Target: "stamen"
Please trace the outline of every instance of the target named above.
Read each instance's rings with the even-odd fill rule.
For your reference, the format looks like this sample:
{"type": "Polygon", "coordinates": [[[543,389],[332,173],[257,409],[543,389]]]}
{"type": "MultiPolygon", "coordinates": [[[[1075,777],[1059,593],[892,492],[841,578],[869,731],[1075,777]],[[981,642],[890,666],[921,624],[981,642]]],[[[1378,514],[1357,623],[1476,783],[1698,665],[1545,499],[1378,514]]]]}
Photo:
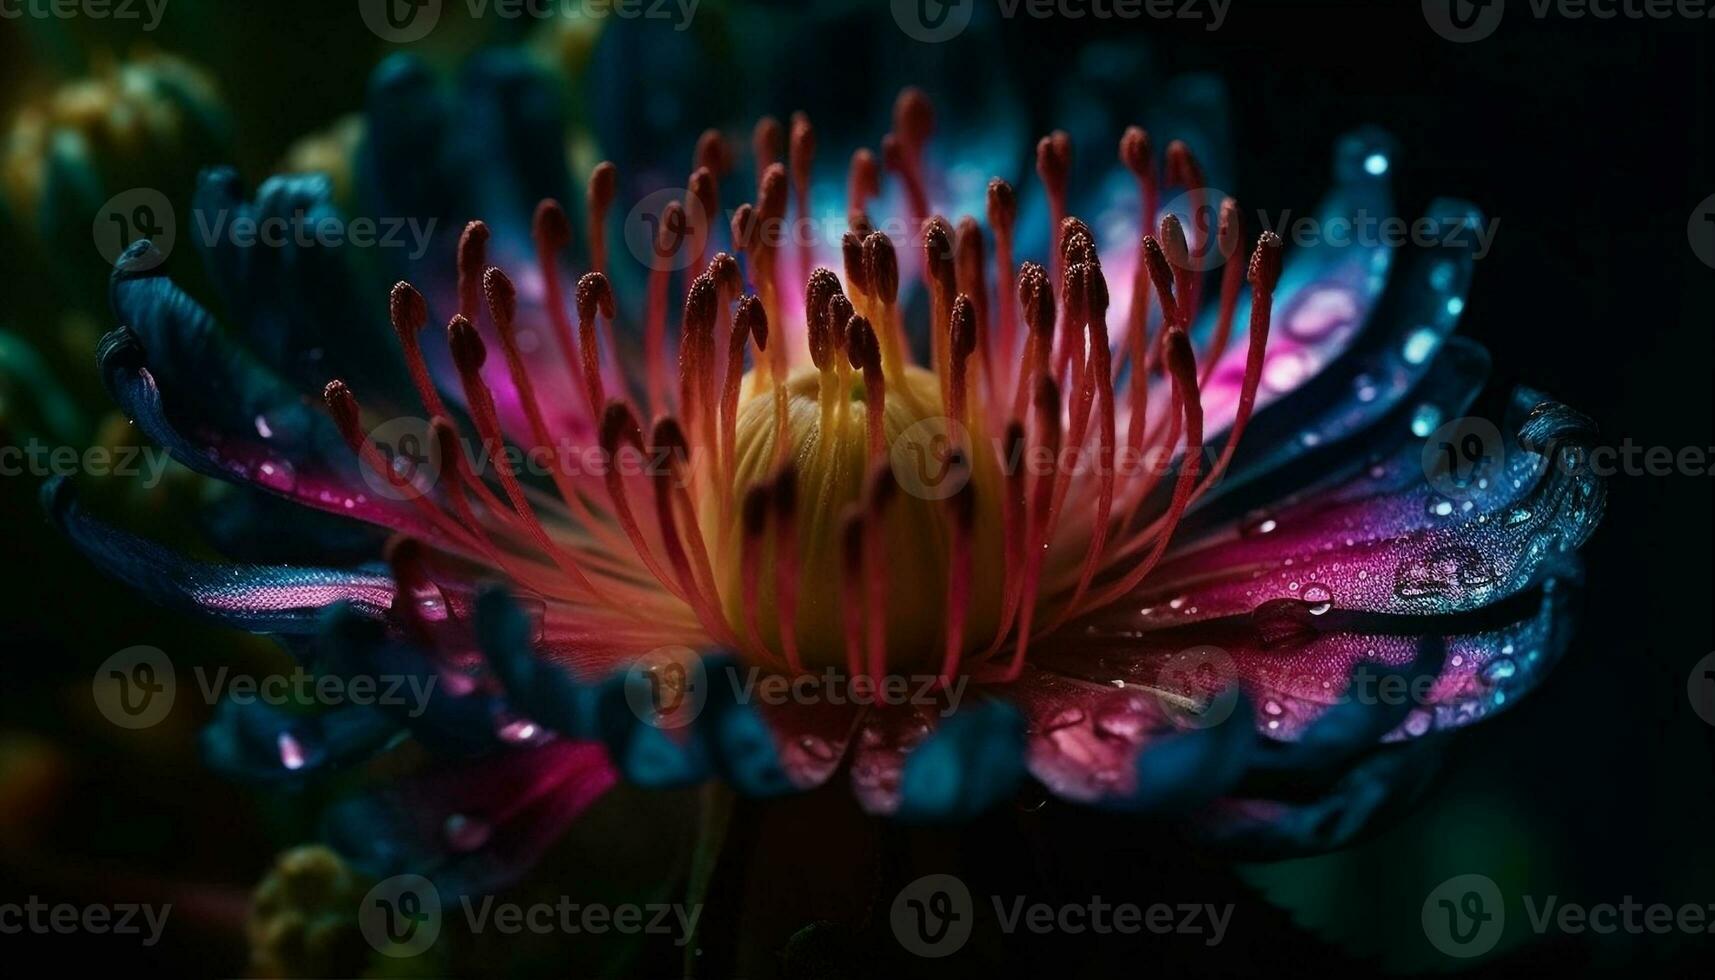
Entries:
{"type": "Polygon", "coordinates": [[[1218,224],[1217,245],[1225,263],[1222,274],[1221,290],[1216,325],[1210,345],[1203,358],[1204,364],[1200,384],[1206,386],[1209,378],[1225,352],[1230,337],[1241,281],[1249,264],[1244,252],[1245,228],[1243,218],[1236,200],[1228,198],[1223,201],[1218,224]]]}
{"type": "Polygon", "coordinates": [[[968,481],[963,487],[948,500],[951,530],[949,573],[946,603],[947,617],[947,635],[938,682],[944,687],[952,683],[958,672],[963,651],[966,622],[970,604],[973,567],[972,533],[975,519],[975,489],[968,481]]]}
{"type": "Polygon", "coordinates": [[[809,206],[809,189],[815,149],[815,132],[806,114],[799,112],[792,116],[789,149],[789,164],[799,225],[804,234],[796,237],[800,258],[800,278],[808,279],[813,262],[813,235],[807,233],[811,222],[809,206]]]}
{"type": "Polygon", "coordinates": [[[1128,425],[1128,446],[1134,453],[1140,444],[1147,417],[1147,394],[1150,359],[1148,340],[1148,317],[1150,294],[1147,263],[1141,242],[1156,225],[1155,215],[1159,207],[1159,194],[1150,139],[1143,129],[1132,125],[1122,136],[1119,155],[1122,162],[1133,174],[1139,186],[1139,214],[1140,242],[1133,273],[1132,290],[1127,317],[1127,339],[1131,369],[1130,390],[1131,419],[1128,425]]]}
{"type": "Polygon", "coordinates": [[[579,279],[576,291],[579,326],[578,336],[586,385],[590,398],[591,418],[600,418],[607,399],[601,375],[601,368],[595,332],[595,323],[597,312],[611,322],[615,315],[614,299],[609,281],[602,272],[589,272],[579,279]]]}
{"type": "MultiPolygon", "coordinates": [[[[1200,224],[1195,230],[1197,234],[1196,254],[1200,257],[1205,256],[1215,237],[1210,229],[1201,225],[1206,218],[1205,208],[1207,196],[1206,181],[1202,170],[1186,143],[1176,140],[1169,143],[1165,153],[1165,176],[1168,184],[1185,188],[1188,192],[1190,212],[1200,224]]],[[[1182,298],[1190,319],[1194,317],[1199,304],[1200,277],[1191,281],[1189,290],[1182,298]]]]}
{"type": "Polygon", "coordinates": [[[578,343],[566,310],[557,256],[571,241],[571,231],[568,218],[559,203],[552,199],[545,199],[538,204],[533,221],[533,235],[540,273],[545,287],[544,301],[574,385],[584,394],[584,404],[593,404],[588,383],[579,367],[577,355],[578,343]]]}
{"type": "Polygon", "coordinates": [[[758,120],[753,129],[752,138],[752,148],[759,176],[774,164],[780,161],[785,139],[784,129],[777,118],[765,115],[758,120]]]}
{"type": "Polygon", "coordinates": [[[1087,398],[1092,390],[1098,395],[1101,408],[1098,418],[1098,496],[1096,513],[1091,535],[1077,584],[1070,599],[1051,629],[1058,627],[1077,610],[1092,581],[1106,544],[1114,501],[1116,432],[1113,379],[1110,362],[1111,354],[1106,323],[1109,300],[1106,283],[1097,262],[1086,265],[1085,281],[1091,364],[1085,375],[1085,393],[1080,397],[1087,398]]]}
{"type": "Polygon", "coordinates": [[[1003,573],[1003,605],[992,644],[979,656],[985,660],[998,651],[1011,627],[1019,605],[1024,559],[1028,546],[1028,524],[1026,504],[1026,435],[1023,423],[1016,419],[1007,424],[1003,440],[1004,458],[1002,465],[1004,484],[1002,499],[1002,535],[1005,558],[1003,573]]]}
{"type": "Polygon", "coordinates": [[[707,272],[692,282],[684,306],[681,335],[679,369],[679,406],[687,431],[704,434],[702,450],[713,450],[713,423],[705,423],[704,419],[716,410],[705,396],[713,370],[713,334],[719,296],[716,282],[707,272]]]}
{"type": "Polygon", "coordinates": [[[847,675],[852,678],[865,674],[864,637],[865,617],[863,603],[865,578],[864,573],[864,532],[865,516],[861,506],[854,504],[848,508],[840,523],[842,570],[840,586],[842,631],[846,650],[847,675]]]}
{"type": "Polygon", "coordinates": [[[981,230],[975,219],[967,215],[961,219],[957,227],[955,251],[956,286],[958,291],[968,297],[973,305],[975,332],[975,349],[978,356],[985,388],[991,399],[998,390],[990,341],[984,248],[981,230]]]}
{"type": "Polygon", "coordinates": [[[868,201],[879,196],[880,171],[874,154],[866,148],[859,148],[853,152],[848,169],[847,194],[848,212],[861,212],[865,210],[868,201]]]}
{"type": "MultiPolygon", "coordinates": [[[[457,250],[457,289],[459,300],[459,313],[474,324],[480,307],[482,276],[487,266],[486,257],[490,231],[483,221],[470,221],[462,231],[457,250]]],[[[538,251],[542,247],[538,240],[538,251]]]]}
{"type": "Polygon", "coordinates": [[[733,486],[737,455],[736,428],[739,395],[744,371],[744,350],[751,338],[755,338],[759,350],[765,350],[767,342],[767,321],[765,313],[756,295],[746,295],[740,301],[727,352],[727,371],[722,393],[721,414],[721,427],[722,439],[720,450],[722,465],[723,487],[733,486]]]}
{"type": "Polygon", "coordinates": [[[1053,259],[1052,281],[1057,287],[1062,283],[1064,268],[1060,259],[1062,223],[1066,215],[1067,192],[1071,167],[1071,145],[1069,135],[1063,131],[1057,130],[1039,140],[1036,153],[1036,169],[1049,198],[1050,214],[1051,255],[1053,259]]]}
{"type": "Polygon", "coordinates": [[[655,423],[650,439],[651,457],[666,460],[666,465],[653,468],[657,518],[670,563],[700,623],[715,642],[737,647],[736,639],[709,595],[714,591],[702,535],[697,526],[694,508],[686,501],[683,506],[689,525],[685,536],[698,556],[698,565],[702,580],[694,572],[679,531],[675,513],[675,497],[685,497],[685,480],[689,463],[689,446],[679,425],[671,416],[664,416],[655,423]],[[704,582],[710,583],[706,592],[704,582]]]}
{"type": "Polygon", "coordinates": [[[700,134],[693,157],[692,169],[700,167],[707,168],[717,179],[731,172],[733,160],[724,136],[716,128],[708,128],[700,134]]]}
{"type": "Polygon", "coordinates": [[[931,367],[941,377],[943,405],[947,398],[948,338],[953,299],[957,291],[951,228],[943,217],[934,216],[925,223],[923,237],[924,275],[930,296],[931,367]]]}
{"type": "Polygon", "coordinates": [[[1175,215],[1167,214],[1161,218],[1159,241],[1164,255],[1171,267],[1175,294],[1179,301],[1179,326],[1187,331],[1195,315],[1195,299],[1194,292],[1201,277],[1194,270],[1192,257],[1182,224],[1175,215]]]}
{"type": "Polygon", "coordinates": [[[954,300],[949,328],[950,360],[945,402],[948,417],[962,424],[969,424],[967,417],[967,381],[968,359],[977,347],[976,313],[970,297],[962,293],[954,300]]]}
{"type": "Polygon", "coordinates": [[[1054,297],[1043,266],[1027,261],[1020,266],[1018,281],[1018,299],[1027,329],[1026,346],[1015,395],[1012,418],[1024,418],[1028,398],[1037,378],[1049,375],[1049,360],[1055,317],[1054,297]]]}
{"type": "Polygon", "coordinates": [[[879,346],[875,333],[868,319],[860,315],[850,317],[847,329],[847,351],[851,366],[862,371],[865,389],[867,436],[867,457],[872,464],[884,458],[886,450],[883,434],[885,407],[885,379],[879,346]]]}
{"type": "Polygon", "coordinates": [[[885,563],[886,513],[896,494],[897,485],[890,467],[884,460],[872,470],[866,491],[866,515],[863,528],[864,573],[869,673],[878,683],[886,672],[886,585],[888,573],[885,563]]]}
{"type": "MultiPolygon", "coordinates": [[[[987,213],[989,224],[995,235],[995,280],[1002,293],[998,306],[996,363],[1001,371],[1010,371],[1015,363],[1017,328],[1012,305],[1004,295],[1007,284],[1015,282],[1013,270],[1013,233],[1017,212],[1016,196],[1011,186],[999,177],[989,181],[987,192],[987,213]]],[[[1001,375],[996,392],[997,399],[1006,388],[1007,377],[1001,375]]]]}
{"type": "Polygon", "coordinates": [[[921,168],[923,151],[934,130],[934,110],[926,94],[917,88],[907,87],[901,91],[894,104],[893,131],[883,140],[883,159],[889,169],[898,173],[905,187],[915,226],[920,228],[929,215],[929,202],[923,181],[921,168]]]}
{"type": "MultiPolygon", "coordinates": [[[[474,326],[462,316],[454,316],[448,326],[448,339],[472,416],[490,458],[495,461],[496,470],[507,498],[520,518],[525,531],[562,572],[599,601],[611,605],[615,604],[592,583],[546,532],[513,471],[491,394],[480,372],[486,357],[486,349],[474,326]]],[[[524,399],[527,406],[535,399],[524,399]]]]}
{"type": "Polygon", "coordinates": [[[329,382],[324,389],[324,401],[344,440],[360,461],[402,495],[409,497],[413,504],[434,526],[465,547],[475,547],[475,541],[470,535],[401,476],[366,435],[361,423],[361,408],[355,396],[344,382],[336,379],[329,382]]]}
{"type": "MultiPolygon", "coordinates": [[[[714,169],[703,165],[693,171],[689,178],[682,211],[691,246],[692,263],[688,266],[687,280],[693,280],[703,273],[710,243],[713,237],[713,223],[719,215],[719,191],[714,169]]],[[[668,222],[668,209],[664,208],[659,232],[657,255],[664,260],[680,243],[675,233],[677,226],[668,222]]]]}
{"type": "Polygon", "coordinates": [[[604,482],[618,520],[634,551],[652,576],[665,588],[682,601],[687,601],[687,595],[680,584],[668,575],[658,562],[647,542],[631,507],[627,487],[621,471],[620,453],[628,445],[644,460],[648,458],[639,424],[630,407],[623,401],[615,400],[607,403],[603,413],[598,437],[606,462],[604,482]]]}
{"type": "Polygon", "coordinates": [[[1175,328],[1164,334],[1163,345],[1167,369],[1174,386],[1176,398],[1184,413],[1185,448],[1168,511],[1146,532],[1154,537],[1154,545],[1147,556],[1136,563],[1126,575],[1093,598],[1085,608],[1096,608],[1110,604],[1131,591],[1155,568],[1171,539],[1171,533],[1180,520],[1191,497],[1200,466],[1203,449],[1203,414],[1197,381],[1197,368],[1190,342],[1183,330],[1175,328]]]}
{"type": "Polygon", "coordinates": [[[606,214],[617,194],[617,171],[615,165],[608,161],[603,161],[594,168],[589,176],[586,195],[587,209],[586,240],[593,270],[598,273],[605,273],[607,269],[607,251],[604,231],[606,214]]]}
{"type": "Polygon", "coordinates": [[[899,282],[897,256],[891,241],[885,233],[877,231],[872,233],[863,240],[864,272],[876,304],[870,316],[879,322],[876,334],[881,343],[882,358],[888,372],[897,376],[902,373],[906,352],[902,325],[898,320],[896,305],[899,282]]]}
{"type": "Polygon", "coordinates": [[[1253,410],[1264,361],[1271,320],[1273,293],[1281,273],[1281,240],[1273,232],[1264,230],[1249,263],[1248,279],[1252,286],[1252,299],[1249,326],[1249,344],[1244,375],[1238,405],[1225,448],[1198,491],[1199,495],[1223,474],[1235,452],[1253,410]]]}
{"type": "Polygon", "coordinates": [[[402,281],[395,284],[390,295],[389,307],[391,323],[399,339],[409,375],[424,406],[431,416],[448,414],[425,363],[418,335],[429,319],[425,300],[419,292],[408,283],[402,281]]]}
{"type": "Polygon", "coordinates": [[[1022,670],[1029,644],[1042,568],[1048,548],[1047,532],[1049,512],[1061,448],[1061,419],[1062,407],[1059,389],[1053,378],[1045,375],[1037,378],[1035,394],[1037,444],[1047,450],[1047,458],[1055,461],[1049,472],[1037,475],[1034,483],[1023,581],[1021,587],[1021,601],[1014,653],[1002,677],[1003,682],[1014,681],[1022,670]]]}

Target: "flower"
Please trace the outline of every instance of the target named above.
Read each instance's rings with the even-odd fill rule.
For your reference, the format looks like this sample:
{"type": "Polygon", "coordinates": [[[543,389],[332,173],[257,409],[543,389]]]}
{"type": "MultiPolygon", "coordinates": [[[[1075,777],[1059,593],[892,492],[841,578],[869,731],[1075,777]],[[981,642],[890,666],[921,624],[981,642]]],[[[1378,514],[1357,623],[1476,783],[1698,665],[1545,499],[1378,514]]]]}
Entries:
{"type": "MultiPolygon", "coordinates": [[[[1590,422],[1528,389],[1500,399],[1504,425],[1474,446],[1456,424],[1478,397],[1488,365],[1480,347],[1452,336],[1473,261],[1469,237],[1398,256],[1386,241],[1331,241],[1296,250],[1248,223],[1187,142],[1116,132],[1120,167],[1090,188],[1074,183],[1073,138],[1058,131],[1036,145],[1037,190],[979,178],[935,149],[936,112],[924,92],[903,92],[878,153],[860,149],[845,168],[845,212],[820,219],[832,191],[811,120],[762,121],[752,135],[756,197],[721,217],[737,183],[730,140],[713,129],[698,141],[690,181],[626,218],[638,274],[608,245],[622,180],[611,164],[592,169],[583,195],[568,194],[557,104],[528,66],[496,56],[475,64],[456,104],[413,61],[390,61],[373,84],[355,181],[378,215],[462,216],[390,292],[315,241],[259,256],[232,242],[200,243],[245,338],[226,337],[140,242],[118,264],[111,297],[119,323],[99,352],[104,381],[130,419],[187,465],[343,519],[292,525],[322,563],[196,561],[97,521],[59,481],[45,491],[51,513],[93,560],[167,604],[285,640],[315,673],[440,685],[422,703],[336,708],[309,717],[228,703],[205,740],[212,764],[250,778],[299,783],[415,742],[419,769],[334,809],[331,841],[371,874],[409,867],[468,885],[523,866],[621,776],[655,787],[720,778],[751,794],[803,791],[848,772],[862,807],[909,820],[963,819],[1011,795],[1026,774],[1061,799],[1179,817],[1196,833],[1249,849],[1339,844],[1419,783],[1441,734],[1490,715],[1536,686],[1565,645],[1576,550],[1598,523],[1604,491],[1583,463],[1590,422]],[[783,704],[759,696],[746,677],[787,680],[783,704]],[[898,678],[922,680],[895,704],[881,695],[898,678]],[[371,327],[383,291],[391,332],[371,327]]],[[[248,203],[232,172],[204,176],[194,211],[231,216],[331,215],[329,183],[314,175],[273,178],[248,203]]],[[[1392,146],[1363,130],[1340,141],[1325,219],[1387,214],[1392,146]]],[[[1437,201],[1428,217],[1456,229],[1481,222],[1469,205],[1437,201]]]]}

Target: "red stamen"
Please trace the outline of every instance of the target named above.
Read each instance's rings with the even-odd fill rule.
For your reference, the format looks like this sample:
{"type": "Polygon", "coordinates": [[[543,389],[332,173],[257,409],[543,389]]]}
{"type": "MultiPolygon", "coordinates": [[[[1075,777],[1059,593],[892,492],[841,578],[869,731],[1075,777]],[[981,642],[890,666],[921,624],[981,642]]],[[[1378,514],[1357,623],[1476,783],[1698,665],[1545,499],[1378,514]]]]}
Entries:
{"type": "Polygon", "coordinates": [[[1236,200],[1229,198],[1223,202],[1219,218],[1217,245],[1226,264],[1222,274],[1221,290],[1215,330],[1205,357],[1200,384],[1206,386],[1209,378],[1225,352],[1230,336],[1241,282],[1248,264],[1244,251],[1245,230],[1243,217],[1236,200]]]}
{"type": "Polygon", "coordinates": [[[457,250],[457,287],[459,307],[459,313],[474,324],[480,308],[482,276],[487,266],[486,257],[490,231],[483,221],[470,221],[461,232],[457,250]]]}
{"type": "MultiPolygon", "coordinates": [[[[699,621],[712,639],[730,646],[737,646],[736,639],[711,598],[712,586],[707,592],[694,572],[679,531],[675,511],[675,498],[685,497],[685,483],[689,462],[689,446],[678,423],[671,416],[664,416],[656,422],[650,438],[651,458],[665,460],[666,465],[652,467],[657,519],[669,560],[699,621]]],[[[712,582],[712,573],[708,571],[706,554],[692,505],[687,500],[683,506],[690,524],[684,537],[699,555],[699,568],[705,580],[712,582]]]]}
{"type": "Polygon", "coordinates": [[[571,231],[568,218],[559,203],[551,199],[545,199],[538,204],[533,221],[533,235],[540,273],[545,286],[544,305],[547,309],[573,383],[583,393],[585,405],[591,404],[589,387],[579,367],[576,353],[578,345],[566,307],[557,256],[571,242],[571,231]]]}
{"type": "Polygon", "coordinates": [[[861,212],[865,210],[868,201],[880,195],[880,170],[874,154],[866,148],[858,148],[852,155],[848,170],[847,193],[848,197],[847,204],[849,212],[861,212]]]}
{"type": "Polygon", "coordinates": [[[1060,258],[1062,235],[1062,223],[1066,215],[1067,194],[1071,167],[1071,146],[1069,134],[1057,130],[1051,134],[1040,139],[1036,151],[1036,170],[1049,198],[1050,212],[1051,255],[1053,259],[1051,281],[1058,288],[1063,280],[1064,269],[1060,258]]]}
{"type": "Polygon", "coordinates": [[[809,189],[815,150],[815,132],[807,116],[800,111],[792,116],[789,147],[789,164],[799,225],[804,234],[796,236],[800,259],[800,278],[809,279],[814,258],[813,235],[809,234],[812,219],[809,208],[809,189]]]}
{"type": "Polygon", "coordinates": [[[883,427],[885,412],[885,380],[878,341],[868,318],[855,314],[849,321],[847,331],[847,351],[851,366],[862,371],[865,387],[867,438],[867,457],[872,465],[884,457],[886,450],[883,435],[883,427]]]}
{"type": "Polygon", "coordinates": [[[611,287],[606,276],[598,271],[585,274],[577,284],[576,295],[579,323],[578,339],[586,385],[590,398],[591,418],[600,418],[607,400],[601,373],[601,367],[594,322],[598,313],[611,322],[615,315],[614,301],[611,287]]]}
{"type": "Polygon", "coordinates": [[[418,334],[427,323],[428,312],[425,300],[418,291],[406,282],[399,282],[393,287],[390,297],[390,320],[400,342],[404,359],[413,384],[425,408],[431,416],[448,414],[424,361],[418,334]]]}
{"type": "Polygon", "coordinates": [[[788,666],[795,672],[804,670],[797,650],[796,621],[798,598],[798,554],[796,521],[797,471],[790,465],[780,470],[770,496],[775,518],[775,568],[776,606],[783,650],[788,666]]]}
{"type": "Polygon", "coordinates": [[[975,332],[975,350],[979,359],[981,374],[984,384],[991,397],[998,390],[990,338],[988,293],[986,281],[984,248],[981,230],[975,219],[967,215],[959,221],[956,232],[955,252],[956,290],[968,297],[973,305],[975,332]]]}
{"type": "Polygon", "coordinates": [[[586,240],[593,271],[604,274],[607,269],[607,255],[605,231],[605,218],[617,192],[617,172],[615,164],[604,160],[593,169],[588,179],[586,199],[587,207],[586,240]]]}
{"type": "Polygon", "coordinates": [[[951,537],[948,587],[946,602],[948,632],[938,680],[943,687],[951,684],[958,673],[964,645],[964,635],[970,603],[973,566],[972,533],[975,517],[975,489],[969,482],[947,501],[951,519],[951,537]]]}
{"type": "Polygon", "coordinates": [[[680,227],[686,220],[684,207],[674,200],[663,208],[656,244],[656,260],[649,275],[644,343],[644,354],[648,405],[652,413],[664,411],[667,388],[665,342],[669,280],[672,267],[668,257],[676,246],[673,229],[680,227]]]}
{"type": "Polygon", "coordinates": [[[864,571],[866,618],[868,626],[868,666],[871,677],[879,682],[886,672],[886,585],[888,574],[885,549],[886,515],[897,489],[890,466],[884,461],[873,469],[866,492],[866,515],[863,528],[864,571]]]}
{"type": "Polygon", "coordinates": [[[785,132],[779,120],[772,116],[763,116],[755,124],[752,135],[752,148],[759,175],[781,160],[785,137],[785,132]]]}
{"type": "Polygon", "coordinates": [[[1023,582],[1021,586],[1019,619],[1013,656],[1002,677],[1003,682],[1014,681],[1022,670],[1031,637],[1031,630],[1042,569],[1048,546],[1046,536],[1049,512],[1061,448],[1061,419],[1062,407],[1059,389],[1052,377],[1044,375],[1037,378],[1035,394],[1037,444],[1047,450],[1047,458],[1055,461],[1049,472],[1037,475],[1034,484],[1023,582]]]}
{"type": "Polygon", "coordinates": [[[667,590],[683,601],[688,598],[680,585],[660,566],[646,540],[631,507],[627,488],[621,468],[621,453],[627,447],[631,447],[642,460],[648,459],[639,423],[630,407],[622,401],[616,400],[607,403],[603,413],[598,438],[606,460],[604,483],[614,507],[614,513],[634,551],[652,576],[667,590]]]}
{"type": "MultiPolygon", "coordinates": [[[[713,223],[719,215],[719,195],[715,169],[705,166],[695,169],[689,178],[682,208],[686,235],[690,242],[692,259],[687,271],[687,280],[693,280],[702,274],[713,235],[713,223]]],[[[676,226],[669,223],[664,208],[658,242],[671,242],[670,247],[658,247],[657,254],[665,260],[680,244],[676,226]]]]}

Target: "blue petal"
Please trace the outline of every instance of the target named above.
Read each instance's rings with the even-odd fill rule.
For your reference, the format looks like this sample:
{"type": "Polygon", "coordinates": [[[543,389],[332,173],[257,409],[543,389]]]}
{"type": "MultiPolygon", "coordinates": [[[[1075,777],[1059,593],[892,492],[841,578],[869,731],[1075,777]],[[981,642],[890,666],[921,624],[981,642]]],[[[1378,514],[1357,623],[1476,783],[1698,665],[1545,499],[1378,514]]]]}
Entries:
{"type": "Polygon", "coordinates": [[[1025,722],[1016,708],[1002,701],[985,701],[962,709],[941,723],[932,734],[907,757],[902,773],[898,816],[911,822],[960,821],[972,819],[1013,795],[1025,771],[1025,722]]]}

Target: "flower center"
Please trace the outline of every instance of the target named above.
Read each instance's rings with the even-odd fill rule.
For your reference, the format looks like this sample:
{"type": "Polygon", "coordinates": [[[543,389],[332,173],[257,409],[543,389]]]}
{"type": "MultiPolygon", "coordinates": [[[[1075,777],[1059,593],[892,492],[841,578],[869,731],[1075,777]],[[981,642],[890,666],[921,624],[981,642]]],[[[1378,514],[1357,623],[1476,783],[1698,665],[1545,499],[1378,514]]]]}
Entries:
{"type": "Polygon", "coordinates": [[[800,661],[807,668],[849,666],[843,591],[858,591],[852,610],[866,670],[870,631],[879,633],[888,672],[935,670],[944,656],[953,549],[966,493],[974,495],[977,513],[968,517],[969,550],[976,560],[961,653],[992,636],[1000,605],[1001,524],[993,477],[998,472],[989,447],[976,444],[943,414],[937,375],[911,366],[888,380],[881,430],[890,455],[877,469],[868,458],[869,393],[860,373],[798,369],[785,384],[784,452],[795,476],[795,555],[785,557],[777,521],[771,530],[763,505],[778,486],[776,396],[751,372],[736,419],[736,455],[731,487],[735,497],[749,502],[722,522],[720,494],[705,494],[701,504],[728,622],[752,626],[763,649],[784,650],[778,575],[766,573],[747,590],[745,552],[752,549],[766,570],[796,565],[801,588],[792,625],[800,661]],[[865,570],[864,539],[877,529],[886,567],[865,570]],[[882,588],[881,617],[872,619],[862,593],[875,579],[882,588]],[[841,590],[848,578],[856,590],[841,590]]]}

